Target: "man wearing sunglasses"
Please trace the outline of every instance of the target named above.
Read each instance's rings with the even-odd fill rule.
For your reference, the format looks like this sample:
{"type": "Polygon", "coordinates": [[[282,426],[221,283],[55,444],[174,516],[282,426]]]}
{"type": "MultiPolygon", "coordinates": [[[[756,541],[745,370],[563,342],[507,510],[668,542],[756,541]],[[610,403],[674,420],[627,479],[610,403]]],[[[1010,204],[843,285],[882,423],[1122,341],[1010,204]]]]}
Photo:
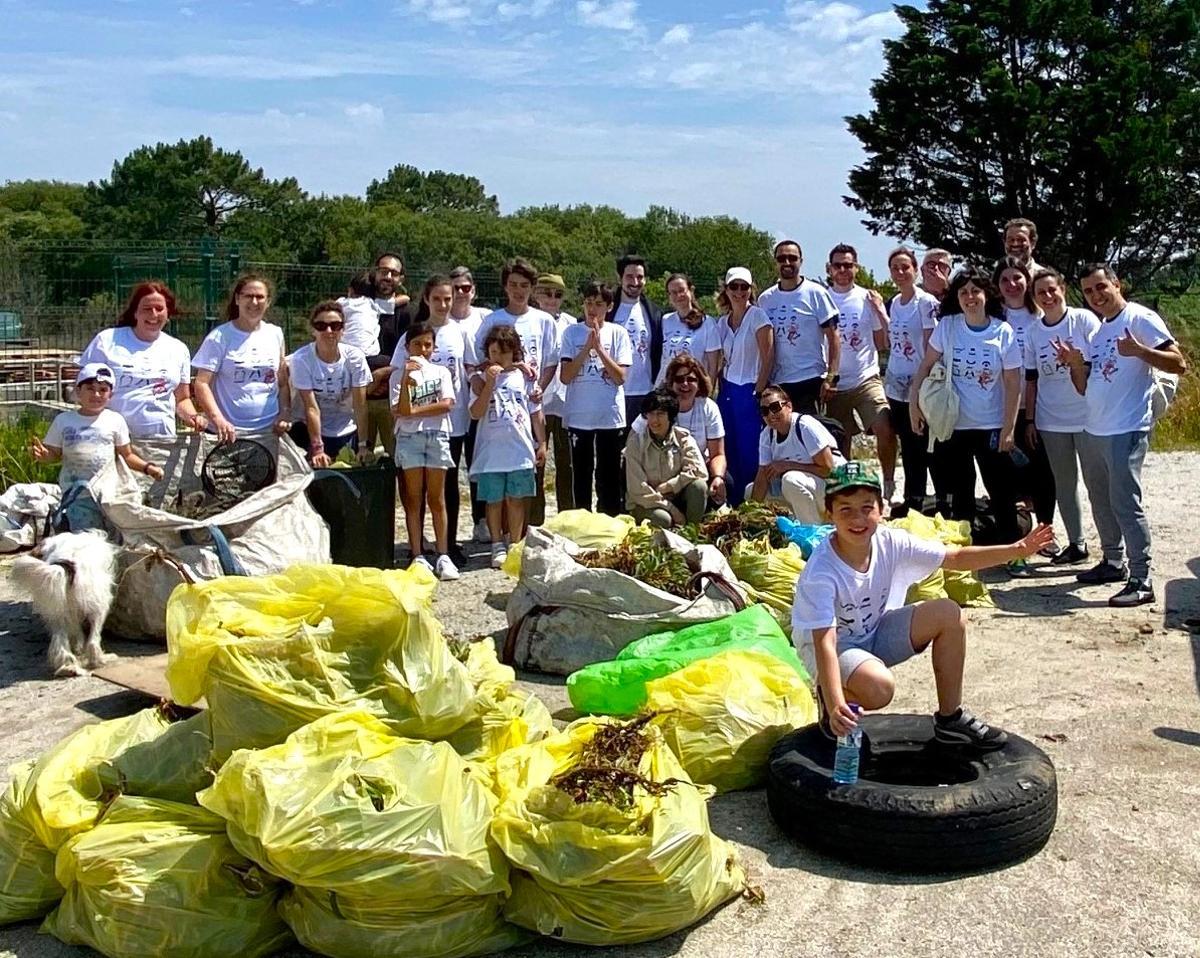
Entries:
{"type": "MultiPolygon", "coordinates": [[[[560,363],[543,397],[543,411],[546,423],[547,441],[552,447],[554,456],[556,501],[559,513],[574,508],[573,478],[569,437],[563,423],[565,407],[565,388],[561,380],[560,363]]],[[[556,273],[539,274],[533,297],[535,305],[554,318],[560,343],[565,330],[579,321],[562,309],[566,288],[564,279],[556,273]]],[[[541,509],[544,515],[544,492],[543,488],[541,509]]]]}
{"type": "Polygon", "coordinates": [[[889,349],[889,330],[886,309],[878,292],[864,288],[856,283],[858,267],[856,250],[847,244],[839,244],[831,250],[827,267],[831,281],[830,296],[839,310],[838,331],[841,342],[839,376],[836,391],[827,403],[827,414],[841,423],[845,432],[843,455],[849,459],[851,438],[859,430],[875,435],[884,478],[884,501],[889,503],[894,494],[894,475],[897,456],[897,438],[891,424],[889,404],[883,386],[878,352],[889,349]]]}
{"type": "Polygon", "coordinates": [[[840,341],[837,335],[838,310],[823,285],[803,277],[801,270],[803,262],[800,245],[791,239],[776,244],[774,254],[779,281],[759,296],[758,304],[767,314],[774,328],[775,358],[771,381],[779,383],[786,392],[796,412],[809,415],[818,413],[818,405],[827,399],[836,387],[836,375],[840,354],[840,341]]]}

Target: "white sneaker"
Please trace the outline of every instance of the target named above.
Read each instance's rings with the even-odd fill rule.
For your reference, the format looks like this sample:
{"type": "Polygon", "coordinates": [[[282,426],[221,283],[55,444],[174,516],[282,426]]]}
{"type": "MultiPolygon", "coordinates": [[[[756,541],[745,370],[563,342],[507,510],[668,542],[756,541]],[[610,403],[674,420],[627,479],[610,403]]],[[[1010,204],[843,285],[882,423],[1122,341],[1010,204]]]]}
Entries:
{"type": "Polygon", "coordinates": [[[484,543],[491,543],[491,534],[486,519],[481,519],[475,525],[473,533],[473,538],[475,542],[484,543]]]}
{"type": "Polygon", "coordinates": [[[439,580],[444,581],[456,580],[460,578],[460,574],[458,569],[448,555],[444,554],[437,558],[435,571],[439,580]]]}
{"type": "Polygon", "coordinates": [[[417,555],[412,561],[410,567],[419,566],[432,573],[433,573],[434,569],[430,562],[426,559],[424,555],[417,555]]]}
{"type": "Polygon", "coordinates": [[[492,545],[491,552],[491,567],[499,570],[507,559],[507,551],[503,544],[497,543],[492,545]]]}

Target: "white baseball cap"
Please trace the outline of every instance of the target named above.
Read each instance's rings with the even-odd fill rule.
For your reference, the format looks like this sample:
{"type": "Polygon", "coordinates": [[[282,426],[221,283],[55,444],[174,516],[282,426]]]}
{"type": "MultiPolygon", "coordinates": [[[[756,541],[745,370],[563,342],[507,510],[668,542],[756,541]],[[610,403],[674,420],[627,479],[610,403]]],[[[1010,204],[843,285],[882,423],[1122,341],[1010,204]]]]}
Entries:
{"type": "Polygon", "coordinates": [[[725,284],[727,285],[734,281],[743,281],[753,286],[753,278],[749,269],[744,267],[733,267],[728,270],[725,276],[725,284]]]}
{"type": "Polygon", "coordinates": [[[115,376],[110,367],[102,363],[92,362],[85,365],[80,369],[75,381],[77,385],[89,380],[93,380],[115,387],[115,376]]]}

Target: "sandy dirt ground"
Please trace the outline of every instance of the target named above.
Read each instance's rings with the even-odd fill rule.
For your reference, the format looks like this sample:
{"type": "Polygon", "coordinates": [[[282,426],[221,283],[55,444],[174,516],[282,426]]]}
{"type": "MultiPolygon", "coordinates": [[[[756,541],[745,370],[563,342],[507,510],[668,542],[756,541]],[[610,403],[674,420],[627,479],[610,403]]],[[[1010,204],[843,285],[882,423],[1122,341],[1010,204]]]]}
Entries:
{"type": "MultiPolygon", "coordinates": [[[[989,573],[997,609],[970,611],[967,701],[979,714],[1038,743],[1053,759],[1059,775],[1060,820],[1047,848],[1031,859],[1007,869],[964,877],[891,875],[847,866],[794,845],[771,823],[761,789],[717,797],[710,805],[713,828],[734,844],[768,900],[761,906],[738,900],[691,929],[654,943],[595,951],[544,940],[509,953],[514,958],[553,958],[591,953],[622,958],[680,956],[919,956],[923,958],[1054,956],[1200,956],[1200,492],[1200,454],[1152,454],[1144,476],[1155,541],[1156,604],[1131,611],[1114,611],[1105,604],[1114,587],[1084,587],[1044,565],[1031,580],[1011,581],[989,573]]],[[[5,654],[0,672],[0,758],[7,764],[36,754],[86,721],[126,714],[146,705],[148,700],[93,677],[53,681],[44,672],[45,634],[25,603],[0,590],[0,634],[5,654]]],[[[483,547],[472,546],[473,561],[460,581],[439,586],[436,610],[449,633],[502,635],[510,579],[487,568],[483,547]]],[[[0,954],[32,958],[93,954],[38,934],[35,923],[0,930],[0,954]]],[[[935,702],[928,657],[900,666],[895,711],[928,712],[935,702]]],[[[522,685],[540,694],[560,721],[572,718],[560,678],[523,674],[522,685]]],[[[130,656],[159,650],[134,644],[111,643],[112,650],[130,656]]]]}

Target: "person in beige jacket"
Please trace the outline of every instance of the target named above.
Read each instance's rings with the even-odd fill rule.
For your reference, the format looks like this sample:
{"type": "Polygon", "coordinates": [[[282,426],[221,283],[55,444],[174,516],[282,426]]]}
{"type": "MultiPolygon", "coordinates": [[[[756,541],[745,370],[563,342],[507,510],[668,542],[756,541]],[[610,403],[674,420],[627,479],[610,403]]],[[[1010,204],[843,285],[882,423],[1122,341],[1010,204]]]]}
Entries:
{"type": "Polygon", "coordinates": [[[638,521],[647,520],[662,528],[698,521],[703,515],[707,500],[707,470],[698,446],[687,430],[675,425],[679,410],[678,400],[669,389],[660,388],[644,396],[641,406],[645,429],[632,428],[625,447],[627,502],[631,515],[638,521]]]}

